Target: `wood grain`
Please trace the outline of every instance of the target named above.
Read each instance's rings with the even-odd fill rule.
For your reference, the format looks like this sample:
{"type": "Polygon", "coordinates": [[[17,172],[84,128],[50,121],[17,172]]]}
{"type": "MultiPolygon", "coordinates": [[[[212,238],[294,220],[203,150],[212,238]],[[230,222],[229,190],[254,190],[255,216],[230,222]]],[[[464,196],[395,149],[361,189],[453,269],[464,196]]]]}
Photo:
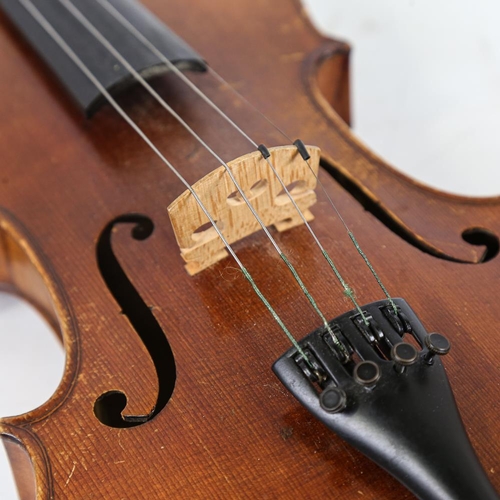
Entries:
{"type": "MultiPolygon", "coordinates": [[[[46,304],[60,330],[67,354],[65,377],[51,401],[27,414],[1,420],[1,433],[27,449],[33,463],[38,499],[268,498],[409,499],[411,495],[401,485],[314,420],[281,386],[269,368],[290,345],[229,258],[192,277],[187,276],[166,208],[185,190],[111,108],[106,107],[90,121],[84,120],[52,76],[0,14],[0,50],[2,54],[0,88],[1,213],[3,240],[15,242],[21,251],[2,252],[2,279],[35,302],[46,304]],[[177,378],[175,393],[165,409],[152,421],[128,430],[102,426],[92,411],[97,396],[112,388],[128,394],[127,414],[147,414],[159,388],[155,373],[145,348],[104,285],[96,263],[95,244],[107,222],[124,213],[144,213],[155,222],[155,233],[145,241],[134,240],[124,227],[113,233],[113,249],[125,271],[164,329],[176,358],[177,378]],[[21,265],[36,269],[37,277],[15,280],[9,270],[21,265]],[[42,281],[45,292],[36,293],[42,281]]],[[[346,45],[319,36],[295,2],[254,0],[199,2],[150,0],[143,2],[209,61],[211,65],[291,136],[322,148],[323,163],[352,181],[370,200],[402,223],[411,235],[460,260],[478,261],[482,250],[463,241],[463,230],[478,226],[500,235],[500,199],[469,199],[443,194],[417,184],[385,164],[355,138],[330,103],[346,118],[346,45]],[[337,54],[345,63],[332,66],[330,87],[324,73],[318,86],[319,68],[337,54]]],[[[446,334],[454,346],[445,364],[469,435],[494,485],[500,490],[498,400],[500,347],[496,334],[500,265],[498,257],[482,264],[462,264],[428,254],[401,238],[363,207],[323,169],[319,176],[393,295],[405,297],[428,329],[446,334]]],[[[239,256],[292,332],[300,339],[318,326],[316,316],[262,233],[256,232],[235,245],[239,256]]],[[[140,88],[121,97],[120,102],[191,183],[220,166],[140,88]]],[[[195,128],[226,162],[253,151],[250,145],[170,74],[155,80],[155,88],[195,128]]],[[[329,319],[351,308],[303,226],[274,234],[329,319]]],[[[357,255],[323,193],[318,190],[312,226],[363,303],[381,298],[380,290],[357,255]]],[[[256,142],[272,146],[285,144],[284,138],[207,73],[189,77],[235,119],[256,142]]],[[[33,498],[32,478],[18,473],[24,498],[33,498]]]]}
{"type": "MultiPolygon", "coordinates": [[[[268,162],[258,150],[226,163],[231,173],[265,226],[273,226],[279,231],[284,231],[303,224],[303,220],[273,170],[278,174],[282,182],[308,222],[312,220],[313,216],[309,209],[316,201],[315,191],[319,166],[320,152],[318,148],[312,147],[307,148],[311,159],[305,163],[294,145],[270,148],[268,162]]],[[[190,191],[186,189],[168,208],[169,215],[181,253],[182,258],[187,262],[185,268],[190,275],[194,275],[229,255],[224,243],[190,191]]],[[[262,229],[260,223],[254,216],[223,165],[206,175],[192,186],[203,205],[217,223],[218,229],[223,230],[227,243],[232,244],[262,229]]]]}

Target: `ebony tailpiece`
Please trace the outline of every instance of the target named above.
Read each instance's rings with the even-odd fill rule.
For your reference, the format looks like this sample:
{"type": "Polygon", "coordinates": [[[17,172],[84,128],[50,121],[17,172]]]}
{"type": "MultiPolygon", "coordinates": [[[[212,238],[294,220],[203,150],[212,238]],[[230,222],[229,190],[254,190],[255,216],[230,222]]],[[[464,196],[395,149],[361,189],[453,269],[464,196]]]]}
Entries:
{"type": "Polygon", "coordinates": [[[428,334],[413,311],[403,299],[394,299],[398,312],[386,301],[375,302],[362,307],[369,324],[367,326],[357,311],[347,312],[329,323],[344,348],[339,349],[325,328],[318,329],[299,342],[308,359],[309,363],[293,348],[276,361],[272,369],[284,385],[307,409],[341,437],[390,473],[418,497],[424,500],[499,500],[497,495],[478,461],[463,427],[444,368],[439,356],[447,353],[450,346],[445,337],[436,333],[428,334]],[[404,339],[410,334],[420,346],[420,351],[404,339]]]}

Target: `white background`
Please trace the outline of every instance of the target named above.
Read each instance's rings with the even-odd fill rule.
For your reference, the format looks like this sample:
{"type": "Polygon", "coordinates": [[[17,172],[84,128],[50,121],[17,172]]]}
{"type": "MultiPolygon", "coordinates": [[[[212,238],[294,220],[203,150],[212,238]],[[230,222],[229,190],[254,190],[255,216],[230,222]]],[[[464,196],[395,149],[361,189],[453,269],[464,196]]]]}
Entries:
{"type": "MultiPolygon", "coordinates": [[[[360,137],[389,162],[419,180],[444,190],[471,195],[500,195],[500,142],[498,138],[500,123],[500,6],[496,0],[477,0],[473,3],[461,0],[306,0],[306,4],[315,22],[324,32],[350,42],[354,48],[351,65],[354,129],[360,137]]],[[[2,337],[0,355],[0,416],[22,413],[38,406],[50,397],[62,375],[64,355],[54,336],[32,310],[17,299],[3,294],[0,298],[0,333],[2,337]]],[[[0,446],[0,499],[8,500],[17,498],[10,477],[10,470],[0,446]]]]}

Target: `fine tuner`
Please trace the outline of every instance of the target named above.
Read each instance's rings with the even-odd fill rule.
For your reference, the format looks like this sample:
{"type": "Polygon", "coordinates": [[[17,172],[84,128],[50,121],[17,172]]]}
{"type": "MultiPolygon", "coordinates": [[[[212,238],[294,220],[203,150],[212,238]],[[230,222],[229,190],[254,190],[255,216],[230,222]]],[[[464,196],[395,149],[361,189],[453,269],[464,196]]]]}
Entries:
{"type": "Polygon", "coordinates": [[[294,0],[277,0],[272,7],[253,1],[176,2],[121,0],[0,0],[2,61],[0,145],[3,161],[0,188],[0,278],[5,287],[25,297],[45,315],[62,341],[67,355],[65,378],[49,402],[25,415],[1,419],[0,430],[23,499],[82,498],[371,498],[406,498],[409,492],[424,500],[496,500],[499,423],[495,412],[498,347],[494,333],[498,292],[499,200],[474,201],[442,195],[404,178],[363,146],[349,130],[348,45],[317,35],[294,0]]]}

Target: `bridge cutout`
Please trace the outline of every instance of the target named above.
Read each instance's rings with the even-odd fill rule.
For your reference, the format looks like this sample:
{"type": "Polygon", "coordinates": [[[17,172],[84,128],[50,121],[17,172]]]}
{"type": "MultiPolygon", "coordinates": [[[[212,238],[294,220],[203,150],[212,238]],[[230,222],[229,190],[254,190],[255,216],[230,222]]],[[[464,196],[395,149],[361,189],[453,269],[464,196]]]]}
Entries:
{"type": "MultiPolygon", "coordinates": [[[[272,225],[281,232],[302,224],[302,219],[267,162],[258,150],[228,162],[228,166],[248,199],[266,226],[272,225]]],[[[189,190],[185,190],[168,208],[169,215],[187,272],[192,276],[227,256],[227,252],[224,244],[189,190]]],[[[217,224],[227,241],[231,244],[261,229],[260,225],[253,215],[225,169],[223,165],[193,184],[193,188],[217,224]]],[[[316,201],[315,190],[319,165],[320,151],[318,147],[306,146],[310,156],[309,165],[302,159],[295,146],[281,146],[268,149],[271,155],[269,160],[289,190],[292,197],[308,221],[312,220],[313,216],[309,209],[316,201]]]]}

